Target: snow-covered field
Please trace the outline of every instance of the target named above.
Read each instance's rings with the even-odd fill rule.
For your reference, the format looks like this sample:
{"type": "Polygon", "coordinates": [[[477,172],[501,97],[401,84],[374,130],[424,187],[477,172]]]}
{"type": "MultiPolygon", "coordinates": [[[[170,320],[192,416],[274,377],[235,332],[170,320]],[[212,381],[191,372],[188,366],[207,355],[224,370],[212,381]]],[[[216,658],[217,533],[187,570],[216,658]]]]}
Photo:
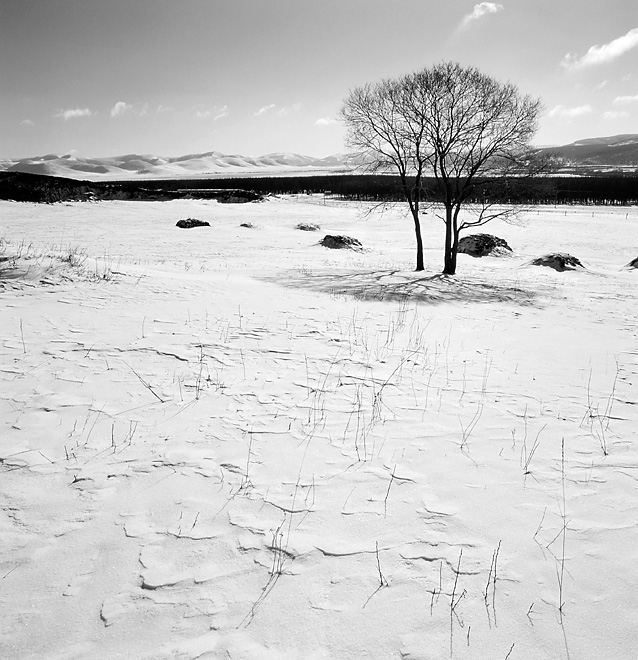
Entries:
{"type": "Polygon", "coordinates": [[[294,196],[245,206],[195,201],[36,205],[0,202],[0,499],[0,657],[9,659],[228,658],[233,660],[456,659],[514,660],[556,658],[612,660],[638,658],[638,338],[638,272],[621,268],[638,255],[638,208],[546,207],[526,213],[520,225],[493,223],[484,229],[509,241],[514,257],[474,259],[460,254],[458,277],[442,279],[442,224],[425,219],[426,273],[415,274],[412,224],[398,209],[366,216],[360,206],[294,196]],[[526,263],[547,252],[567,252],[581,259],[587,270],[560,273],[526,263]],[[327,250],[316,243],[327,233],[353,235],[365,245],[362,252],[327,250]],[[212,226],[182,231],[174,223],[191,216],[212,226]],[[320,224],[318,233],[294,229],[301,222],[320,224]]]}

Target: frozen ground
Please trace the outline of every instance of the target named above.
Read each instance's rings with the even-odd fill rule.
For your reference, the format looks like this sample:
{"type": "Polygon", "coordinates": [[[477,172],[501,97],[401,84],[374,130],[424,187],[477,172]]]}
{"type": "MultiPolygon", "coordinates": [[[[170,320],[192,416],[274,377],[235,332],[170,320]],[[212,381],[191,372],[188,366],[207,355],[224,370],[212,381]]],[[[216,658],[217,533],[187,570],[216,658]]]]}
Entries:
{"type": "Polygon", "coordinates": [[[236,206],[194,201],[50,205],[0,203],[0,501],[0,657],[13,659],[228,658],[235,660],[462,659],[511,660],[557,658],[609,660],[638,657],[638,537],[637,272],[621,268],[638,254],[638,208],[540,207],[515,226],[495,223],[485,229],[509,241],[514,257],[475,259],[461,254],[457,278],[440,278],[442,228],[435,219],[425,220],[426,273],[415,275],[411,222],[397,210],[365,217],[360,207],[300,197],[236,206]],[[560,250],[580,258],[587,270],[561,273],[525,264],[535,257],[560,250]],[[316,244],[325,233],[350,234],[363,242],[364,252],[330,251],[316,244]],[[190,216],[211,222],[211,227],[180,231],[174,222],[190,216]],[[319,223],[319,233],[294,229],[299,222],[319,223]]]}

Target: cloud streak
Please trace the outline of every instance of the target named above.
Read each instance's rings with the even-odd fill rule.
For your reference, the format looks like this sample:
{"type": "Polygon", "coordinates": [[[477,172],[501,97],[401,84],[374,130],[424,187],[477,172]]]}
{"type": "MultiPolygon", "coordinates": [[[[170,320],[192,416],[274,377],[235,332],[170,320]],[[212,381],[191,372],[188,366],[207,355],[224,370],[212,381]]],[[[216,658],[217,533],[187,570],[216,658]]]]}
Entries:
{"type": "Polygon", "coordinates": [[[324,117],[316,120],[314,123],[315,126],[328,126],[336,124],[340,123],[339,122],[338,120],[330,117],[324,117]]]}
{"type": "Polygon", "coordinates": [[[280,108],[277,112],[277,116],[284,117],[297,111],[301,108],[301,103],[294,103],[294,104],[280,108]]]}
{"type": "Polygon", "coordinates": [[[65,121],[78,118],[91,116],[94,114],[91,110],[87,108],[83,108],[79,108],[60,110],[54,117],[61,118],[65,121]]]}
{"type": "Polygon", "coordinates": [[[638,103],[638,94],[631,96],[619,96],[613,99],[613,104],[625,104],[638,103]]]}
{"type": "Polygon", "coordinates": [[[569,53],[562,59],[562,64],[565,68],[572,69],[580,69],[608,63],[617,59],[629,51],[638,46],[638,28],[633,28],[624,35],[602,45],[597,45],[591,46],[587,52],[581,57],[579,57],[573,53],[569,53]]]}
{"type": "Polygon", "coordinates": [[[548,116],[554,118],[554,117],[570,119],[589,114],[593,111],[592,107],[588,104],[570,108],[563,105],[555,106],[548,114],[548,116]]]}
{"type": "Polygon", "coordinates": [[[228,105],[223,105],[225,106],[215,107],[213,114],[213,121],[217,121],[229,115],[229,110],[228,105]]]}
{"type": "Polygon", "coordinates": [[[254,113],[254,116],[261,116],[265,114],[274,109],[275,109],[276,105],[274,104],[270,104],[262,107],[254,113]]]}
{"type": "Polygon", "coordinates": [[[498,3],[490,2],[482,2],[475,5],[472,12],[464,16],[460,24],[461,29],[469,27],[473,23],[488,15],[497,13],[503,10],[504,6],[498,3]]]}
{"type": "Polygon", "coordinates": [[[200,110],[196,111],[195,116],[200,119],[212,117],[213,121],[217,121],[229,115],[229,109],[227,104],[222,106],[217,106],[210,110],[200,110]]]}
{"type": "Polygon", "coordinates": [[[297,111],[302,107],[300,103],[295,103],[289,106],[278,107],[277,105],[273,103],[262,107],[254,113],[254,116],[262,116],[269,113],[273,112],[280,117],[284,117],[297,111]]]}

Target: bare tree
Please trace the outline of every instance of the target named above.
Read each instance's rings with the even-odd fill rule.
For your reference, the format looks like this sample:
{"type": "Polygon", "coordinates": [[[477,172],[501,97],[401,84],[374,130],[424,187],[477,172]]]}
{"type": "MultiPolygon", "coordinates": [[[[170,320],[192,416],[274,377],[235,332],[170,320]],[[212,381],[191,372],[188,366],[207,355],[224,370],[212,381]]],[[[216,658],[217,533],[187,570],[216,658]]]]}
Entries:
{"type": "Polygon", "coordinates": [[[396,171],[399,175],[405,200],[408,204],[414,223],[417,249],[416,271],[424,271],[423,252],[420,219],[423,175],[427,172],[433,154],[427,151],[425,140],[426,126],[425,116],[410,112],[412,87],[407,77],[394,80],[385,80],[375,84],[369,84],[351,91],[341,110],[341,116],[347,127],[347,146],[354,152],[355,160],[371,171],[396,171]]]}
{"type": "Polygon", "coordinates": [[[425,176],[434,176],[437,186],[436,200],[442,204],[445,227],[444,274],[455,274],[460,231],[479,226],[497,217],[506,217],[512,213],[512,207],[494,205],[488,190],[515,168],[518,172],[530,163],[523,157],[529,150],[529,142],[536,131],[537,119],[542,107],[540,101],[521,94],[511,82],[503,84],[471,67],[465,68],[455,63],[444,63],[400,78],[362,87],[352,91],[344,103],[340,114],[347,128],[347,144],[376,169],[397,171],[414,221],[417,243],[417,271],[424,269],[420,221],[420,214],[424,198],[423,181],[425,176]],[[461,218],[460,213],[465,206],[469,212],[461,218]]]}

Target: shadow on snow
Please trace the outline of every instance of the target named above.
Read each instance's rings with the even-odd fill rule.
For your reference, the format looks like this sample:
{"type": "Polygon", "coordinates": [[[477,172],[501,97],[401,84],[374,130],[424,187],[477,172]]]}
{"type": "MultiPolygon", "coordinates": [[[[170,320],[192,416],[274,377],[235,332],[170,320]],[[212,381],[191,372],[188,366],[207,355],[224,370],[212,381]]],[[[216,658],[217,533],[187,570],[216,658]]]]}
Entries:
{"type": "Polygon", "coordinates": [[[351,296],[358,300],[401,301],[405,300],[433,304],[449,302],[478,303],[490,303],[499,302],[526,305],[532,304],[536,294],[532,291],[521,288],[517,282],[489,283],[470,277],[447,276],[439,274],[430,275],[394,270],[357,271],[329,270],[298,271],[279,272],[276,276],[264,275],[258,279],[277,283],[284,286],[323,292],[334,295],[351,296]]]}

